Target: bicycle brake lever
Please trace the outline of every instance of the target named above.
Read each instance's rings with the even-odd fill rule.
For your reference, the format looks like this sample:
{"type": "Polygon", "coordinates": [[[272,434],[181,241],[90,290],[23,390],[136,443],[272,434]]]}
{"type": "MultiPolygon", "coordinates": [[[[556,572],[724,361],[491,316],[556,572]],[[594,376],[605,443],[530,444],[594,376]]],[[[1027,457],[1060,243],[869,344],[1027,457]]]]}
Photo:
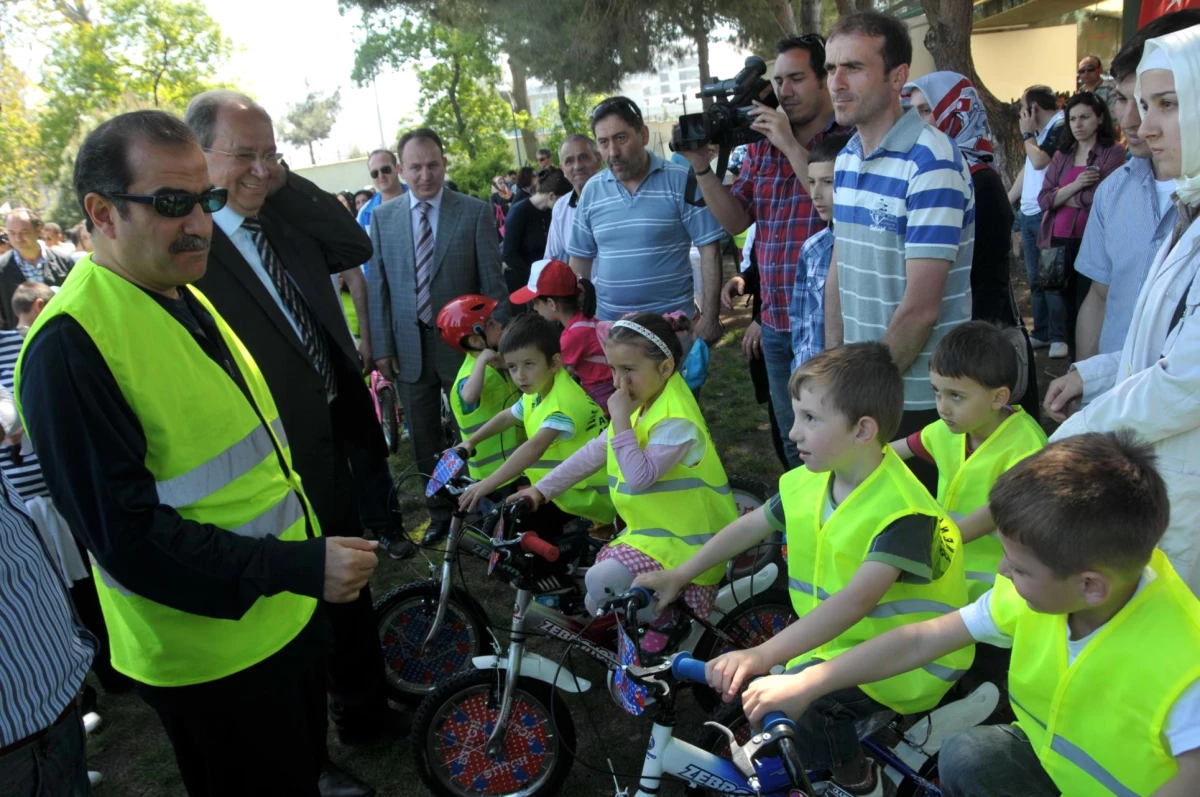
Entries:
{"type": "Polygon", "coordinates": [[[736,738],[733,732],[723,725],[714,721],[706,721],[704,724],[705,727],[710,727],[722,733],[725,737],[732,749],[737,746],[736,738]]]}

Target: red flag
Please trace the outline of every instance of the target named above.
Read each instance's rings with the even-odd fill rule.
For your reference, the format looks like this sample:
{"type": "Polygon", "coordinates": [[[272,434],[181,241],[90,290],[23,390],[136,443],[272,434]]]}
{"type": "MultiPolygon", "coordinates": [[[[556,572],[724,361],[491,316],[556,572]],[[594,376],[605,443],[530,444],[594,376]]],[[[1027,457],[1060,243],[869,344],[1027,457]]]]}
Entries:
{"type": "Polygon", "coordinates": [[[1141,7],[1138,23],[1139,28],[1152,20],[1165,14],[1189,8],[1200,8],[1200,0],[1143,0],[1141,7]]]}

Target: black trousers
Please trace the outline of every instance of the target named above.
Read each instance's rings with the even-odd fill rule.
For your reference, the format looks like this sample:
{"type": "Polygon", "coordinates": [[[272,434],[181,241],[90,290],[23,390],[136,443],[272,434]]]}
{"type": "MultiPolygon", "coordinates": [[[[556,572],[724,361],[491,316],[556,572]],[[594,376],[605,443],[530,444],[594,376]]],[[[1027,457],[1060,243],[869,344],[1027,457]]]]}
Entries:
{"type": "MultiPolygon", "coordinates": [[[[437,330],[420,328],[419,332],[422,349],[422,372],[415,382],[397,381],[396,386],[407,418],[417,473],[431,475],[442,452],[451,444],[460,440],[456,433],[449,442],[442,426],[441,394],[449,395],[456,373],[440,363],[438,353],[444,345],[437,330]]],[[[452,513],[452,507],[438,495],[425,501],[432,523],[448,523],[452,513]]],[[[418,484],[424,487],[425,479],[417,479],[418,484]]]]}
{"type": "Polygon", "coordinates": [[[369,585],[364,587],[355,601],[343,604],[322,603],[330,642],[326,663],[330,719],[340,728],[368,730],[377,726],[387,708],[384,679],[385,667],[376,623],[372,596],[369,585]]]}
{"type": "Polygon", "coordinates": [[[67,713],[58,724],[48,729],[42,737],[0,757],[0,797],[88,797],[92,794],[85,758],[85,733],[82,723],[80,710],[72,703],[67,713]]]}
{"type": "Polygon", "coordinates": [[[292,797],[318,797],[318,779],[324,762],[327,726],[325,702],[324,636],[321,606],[303,632],[277,653],[247,669],[216,681],[181,687],[155,687],[138,683],[137,692],[157,713],[172,744],[184,783],[190,797],[245,797],[277,794],[292,797]]]}
{"type": "MultiPolygon", "coordinates": [[[[927,410],[907,410],[903,413],[899,430],[891,439],[902,439],[913,433],[921,430],[930,424],[938,421],[940,417],[936,409],[927,410]]],[[[936,496],[938,477],[936,466],[914,455],[907,462],[908,467],[932,495],[936,496]]]]}

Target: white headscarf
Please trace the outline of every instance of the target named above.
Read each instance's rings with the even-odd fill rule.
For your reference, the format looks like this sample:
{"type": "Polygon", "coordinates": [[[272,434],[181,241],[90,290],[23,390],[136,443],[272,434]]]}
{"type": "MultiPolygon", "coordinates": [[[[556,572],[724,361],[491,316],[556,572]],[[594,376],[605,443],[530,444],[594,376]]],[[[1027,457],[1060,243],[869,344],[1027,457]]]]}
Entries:
{"type": "Polygon", "coordinates": [[[1194,26],[1146,42],[1143,57],[1137,69],[1136,97],[1140,105],[1142,96],[1141,79],[1143,72],[1154,69],[1166,69],[1173,72],[1179,104],[1178,112],[1181,141],[1181,174],[1176,180],[1176,194],[1184,205],[1193,206],[1200,202],[1200,26],[1194,26]]]}

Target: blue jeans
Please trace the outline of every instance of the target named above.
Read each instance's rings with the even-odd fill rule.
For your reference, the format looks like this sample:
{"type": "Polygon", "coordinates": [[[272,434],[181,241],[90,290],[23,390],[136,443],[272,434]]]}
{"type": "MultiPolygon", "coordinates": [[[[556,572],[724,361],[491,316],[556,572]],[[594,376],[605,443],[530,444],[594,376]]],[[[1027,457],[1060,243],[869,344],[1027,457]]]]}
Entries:
{"type": "Polygon", "coordinates": [[[1043,768],[1026,735],[1016,725],[991,725],[973,727],[953,735],[943,744],[938,757],[939,773],[943,794],[949,797],[1056,797],[1060,792],[1043,768]]]}
{"type": "Polygon", "coordinates": [[[762,323],[761,343],[763,358],[766,366],[771,402],[787,460],[789,469],[797,467],[801,464],[796,446],[788,437],[794,422],[794,417],[790,395],[787,386],[792,371],[791,366],[793,356],[791,335],[790,331],[778,331],[767,325],[762,323]]]}
{"type": "Polygon", "coordinates": [[[1037,243],[1042,217],[1041,213],[1031,216],[1025,215],[1018,211],[1023,251],[1031,293],[1034,323],[1031,336],[1042,341],[1057,342],[1066,342],[1066,306],[1061,292],[1047,292],[1033,288],[1037,280],[1038,272],[1039,250],[1037,243]]]}

